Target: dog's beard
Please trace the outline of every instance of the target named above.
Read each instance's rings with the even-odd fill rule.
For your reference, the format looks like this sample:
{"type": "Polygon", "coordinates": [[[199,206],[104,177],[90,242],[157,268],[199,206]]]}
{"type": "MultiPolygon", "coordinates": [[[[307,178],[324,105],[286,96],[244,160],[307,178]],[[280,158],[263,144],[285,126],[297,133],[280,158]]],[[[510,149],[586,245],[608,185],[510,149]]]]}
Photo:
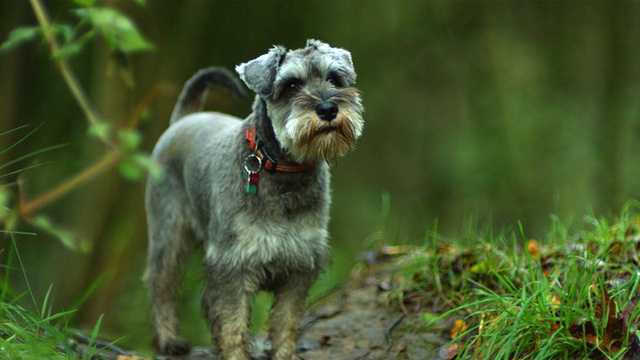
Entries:
{"type": "Polygon", "coordinates": [[[305,162],[319,159],[323,159],[331,164],[344,155],[355,148],[356,139],[362,134],[363,122],[361,112],[355,110],[351,107],[341,106],[336,118],[331,121],[325,121],[320,119],[315,111],[306,111],[294,108],[286,122],[283,145],[298,162],[305,162]]]}

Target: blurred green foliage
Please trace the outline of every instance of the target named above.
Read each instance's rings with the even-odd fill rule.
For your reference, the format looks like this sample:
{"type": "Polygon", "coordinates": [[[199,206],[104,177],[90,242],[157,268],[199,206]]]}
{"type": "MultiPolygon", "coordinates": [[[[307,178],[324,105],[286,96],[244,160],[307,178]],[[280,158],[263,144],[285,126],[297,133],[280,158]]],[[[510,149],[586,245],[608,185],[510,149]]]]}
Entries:
{"type": "MultiPolygon", "coordinates": [[[[632,2],[527,2],[283,1],[238,2],[222,1],[133,1],[56,1],[43,1],[62,45],[63,55],[105,121],[88,124],[37,29],[38,23],[28,2],[0,2],[0,41],[10,40],[12,47],[0,53],[0,134],[27,124],[29,128],[0,136],[0,150],[11,147],[31,129],[44,122],[40,129],[6,153],[0,153],[0,167],[23,155],[55,147],[37,156],[33,164],[47,164],[22,173],[19,196],[15,177],[3,177],[2,204],[33,199],[102,160],[110,145],[96,140],[110,138],[128,159],[37,211],[52,227],[88,241],[86,253],[73,252],[47,233],[17,239],[37,297],[43,297],[52,282],[51,302],[62,309],[69,307],[100,279],[101,284],[72,320],[91,329],[103,313],[101,328],[118,335],[127,334],[129,343],[148,344],[150,328],[140,278],[145,258],[146,236],[142,182],[128,182],[125,178],[140,179],[142,167],[155,171],[144,157],[167,126],[171,110],[184,81],[199,68],[215,65],[230,67],[261,55],[275,43],[296,49],[311,37],[351,50],[365,104],[365,133],[355,152],[343,159],[333,171],[334,196],[331,229],[334,263],[322,281],[326,285],[347,278],[354,254],[364,242],[420,242],[437,218],[439,233],[455,233],[469,217],[482,226],[514,226],[519,219],[529,237],[544,235],[552,213],[569,222],[590,207],[597,214],[609,214],[631,198],[640,198],[640,101],[640,4],[632,2]],[[135,25],[141,37],[125,43],[103,27],[115,22],[124,34],[135,25]],[[390,200],[390,208],[383,208],[381,197],[390,200]]],[[[199,320],[199,287],[187,276],[185,333],[196,342],[209,338],[199,320]]],[[[250,100],[239,103],[223,93],[214,91],[210,107],[244,117],[249,113],[250,100]]],[[[25,165],[15,164],[2,170],[6,173],[25,165]]]]}

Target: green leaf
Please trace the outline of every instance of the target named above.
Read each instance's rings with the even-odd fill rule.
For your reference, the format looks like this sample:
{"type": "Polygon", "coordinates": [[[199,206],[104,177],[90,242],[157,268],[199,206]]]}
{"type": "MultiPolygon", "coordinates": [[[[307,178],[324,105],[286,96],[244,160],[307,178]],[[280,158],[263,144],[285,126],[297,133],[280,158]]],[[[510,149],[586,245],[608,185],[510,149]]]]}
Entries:
{"type": "Polygon", "coordinates": [[[492,268],[490,264],[487,262],[479,262],[470,267],[470,271],[475,274],[486,274],[490,273],[492,268]]]}
{"type": "Polygon", "coordinates": [[[141,181],[146,173],[148,173],[151,179],[155,181],[161,180],[163,173],[162,167],[150,158],[147,154],[141,153],[137,153],[119,163],[119,170],[124,179],[131,181],[141,181]]]}
{"type": "Polygon", "coordinates": [[[73,41],[74,37],[74,28],[70,25],[63,24],[59,25],[55,24],[57,25],[50,25],[51,30],[56,34],[62,34],[62,38],[64,39],[64,43],[69,43],[73,41]]]}
{"type": "Polygon", "coordinates": [[[121,176],[127,180],[132,181],[140,181],[144,175],[144,171],[142,167],[131,158],[129,158],[122,161],[119,165],[119,169],[121,176]]]}
{"type": "Polygon", "coordinates": [[[33,219],[33,224],[42,230],[56,237],[61,241],[63,245],[72,250],[77,251],[87,252],[91,249],[91,244],[86,240],[77,239],[71,232],[56,227],[51,219],[43,215],[39,215],[33,219]]]}
{"type": "Polygon", "coordinates": [[[142,167],[147,171],[150,177],[154,181],[159,181],[163,178],[164,172],[163,168],[159,164],[149,157],[149,155],[143,153],[139,153],[134,156],[135,161],[142,167]]]}
{"type": "Polygon", "coordinates": [[[96,30],[102,33],[112,50],[118,50],[127,53],[131,53],[151,50],[154,46],[144,38],[140,33],[133,22],[127,17],[115,10],[106,8],[88,8],[75,10],[75,13],[81,18],[90,22],[96,30]]]}
{"type": "Polygon", "coordinates": [[[92,124],[89,128],[88,133],[92,136],[96,137],[100,139],[107,139],[111,131],[111,126],[109,123],[103,122],[97,122],[99,123],[92,124]]]}
{"type": "Polygon", "coordinates": [[[90,31],[84,34],[79,38],[74,40],[74,29],[67,25],[62,25],[57,27],[55,31],[60,34],[64,40],[61,47],[53,55],[54,59],[58,59],[71,57],[76,55],[81,52],[86,42],[93,38],[95,34],[95,31],[90,31]]]}
{"type": "Polygon", "coordinates": [[[421,317],[422,320],[427,323],[432,323],[433,320],[437,318],[437,315],[433,313],[427,312],[425,312],[421,317]]]}
{"type": "Polygon", "coordinates": [[[82,45],[77,43],[70,43],[58,49],[53,56],[56,59],[66,58],[71,57],[81,52],[82,48],[82,45]]]}
{"type": "Polygon", "coordinates": [[[10,33],[8,38],[0,47],[0,52],[4,52],[9,50],[23,43],[33,40],[41,35],[41,28],[37,26],[33,27],[20,27],[15,29],[10,33]]]}
{"type": "Polygon", "coordinates": [[[122,145],[125,149],[129,151],[133,151],[137,150],[142,140],[140,133],[135,130],[123,129],[118,132],[118,137],[122,145]]]}
{"type": "Polygon", "coordinates": [[[92,358],[96,351],[96,346],[95,342],[97,338],[101,324],[104,314],[101,314],[92,332],[90,340],[88,344],[89,351],[89,355],[91,355],[87,358],[92,358]]]}
{"type": "MultiPolygon", "coordinates": [[[[40,37],[42,34],[42,27],[38,26],[32,27],[22,27],[14,29],[9,35],[9,37],[0,47],[0,52],[7,51],[19,45],[33,40],[40,37]]],[[[69,25],[52,24],[47,27],[55,36],[62,36],[63,42],[65,46],[72,45],[74,33],[73,27],[69,25]]]]}

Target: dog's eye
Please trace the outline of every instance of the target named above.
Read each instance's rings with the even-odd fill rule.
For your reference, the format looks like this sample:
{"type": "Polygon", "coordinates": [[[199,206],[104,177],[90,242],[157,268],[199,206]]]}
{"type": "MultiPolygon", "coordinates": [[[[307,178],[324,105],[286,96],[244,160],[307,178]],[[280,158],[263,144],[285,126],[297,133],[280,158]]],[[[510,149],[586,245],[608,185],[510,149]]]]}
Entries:
{"type": "Polygon", "coordinates": [[[293,80],[290,80],[285,84],[284,89],[289,93],[294,93],[301,89],[303,84],[300,80],[296,79],[291,79],[293,80]]]}
{"type": "Polygon", "coordinates": [[[336,87],[340,87],[342,86],[341,83],[335,75],[331,75],[327,77],[326,80],[328,82],[334,86],[336,87]]]}

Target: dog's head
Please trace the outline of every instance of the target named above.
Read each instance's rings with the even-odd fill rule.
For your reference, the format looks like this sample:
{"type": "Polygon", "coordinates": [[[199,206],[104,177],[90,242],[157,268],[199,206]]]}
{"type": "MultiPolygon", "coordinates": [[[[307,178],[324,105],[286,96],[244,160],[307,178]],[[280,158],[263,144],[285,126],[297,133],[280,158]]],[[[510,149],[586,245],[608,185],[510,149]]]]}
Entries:
{"type": "Polygon", "coordinates": [[[305,48],[294,50],[289,50],[278,46],[274,47],[267,53],[249,62],[238,65],[236,70],[246,85],[266,102],[268,115],[271,119],[276,137],[282,148],[286,149],[297,161],[304,162],[322,158],[332,162],[354,148],[356,140],[362,133],[364,124],[362,116],[363,110],[360,94],[354,87],[356,77],[350,53],[344,49],[336,48],[317,40],[308,40],[305,48]]]}

